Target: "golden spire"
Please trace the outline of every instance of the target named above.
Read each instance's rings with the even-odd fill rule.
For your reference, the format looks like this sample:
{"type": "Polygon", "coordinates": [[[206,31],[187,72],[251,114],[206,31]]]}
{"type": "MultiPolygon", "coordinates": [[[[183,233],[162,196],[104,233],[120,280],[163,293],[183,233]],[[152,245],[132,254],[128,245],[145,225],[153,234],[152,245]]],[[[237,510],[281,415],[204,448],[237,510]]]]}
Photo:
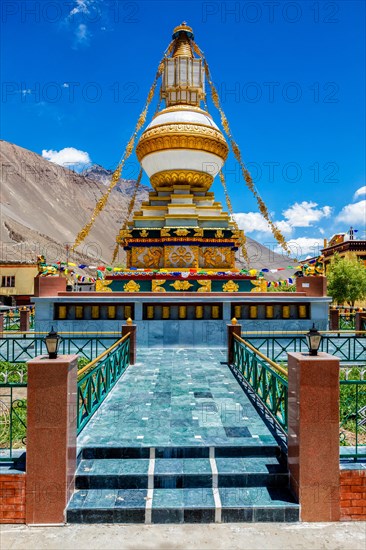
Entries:
{"type": "Polygon", "coordinates": [[[175,42],[172,56],[173,58],[180,57],[186,57],[193,58],[193,54],[190,42],[190,38],[192,41],[194,37],[192,28],[187,25],[185,21],[182,24],[174,28],[172,37],[175,42]]]}

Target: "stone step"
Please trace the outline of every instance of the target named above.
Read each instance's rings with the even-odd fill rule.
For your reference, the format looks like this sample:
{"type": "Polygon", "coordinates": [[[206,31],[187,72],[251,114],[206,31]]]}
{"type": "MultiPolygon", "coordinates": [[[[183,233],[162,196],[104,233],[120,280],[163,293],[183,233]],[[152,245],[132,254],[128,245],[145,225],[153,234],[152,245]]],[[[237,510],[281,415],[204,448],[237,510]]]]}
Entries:
{"type": "MultiPolygon", "coordinates": [[[[210,446],[198,445],[193,447],[188,446],[172,447],[158,447],[150,448],[149,446],[123,447],[83,447],[81,451],[81,458],[86,459],[132,459],[130,458],[146,459],[150,458],[152,448],[156,458],[178,458],[182,459],[189,458],[208,458],[210,453],[210,446]]],[[[252,439],[244,446],[232,445],[234,446],[215,446],[215,457],[247,457],[270,456],[280,456],[281,452],[280,448],[277,444],[269,445],[261,444],[258,440],[252,439]]]]}
{"type": "MultiPolygon", "coordinates": [[[[252,487],[256,486],[283,487],[288,486],[288,474],[286,469],[276,457],[235,457],[215,458],[215,463],[217,470],[217,476],[213,479],[212,467],[209,458],[179,459],[156,459],[154,463],[153,488],[212,488],[214,484],[219,487],[252,487]]],[[[83,459],[78,466],[75,479],[77,489],[148,489],[149,459],[83,459]]]]}
{"type": "Polygon", "coordinates": [[[101,489],[79,490],[74,493],[67,510],[67,522],[72,523],[201,523],[224,522],[293,522],[299,520],[299,507],[287,489],[276,489],[265,487],[248,487],[244,488],[230,487],[232,488],[156,489],[151,490],[143,489],[101,489]]]}

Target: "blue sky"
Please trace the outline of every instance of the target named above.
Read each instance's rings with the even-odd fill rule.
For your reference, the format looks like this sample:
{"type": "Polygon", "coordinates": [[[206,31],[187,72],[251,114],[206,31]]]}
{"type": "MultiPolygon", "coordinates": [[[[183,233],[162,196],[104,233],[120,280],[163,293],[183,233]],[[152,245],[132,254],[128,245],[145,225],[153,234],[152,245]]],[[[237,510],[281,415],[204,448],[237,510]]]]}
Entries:
{"type": "MultiPolygon", "coordinates": [[[[363,1],[314,2],[310,1],[217,2],[121,1],[82,0],[34,2],[2,2],[2,138],[63,164],[69,163],[79,169],[82,162],[98,163],[108,168],[115,167],[132,132],[163,52],[169,43],[173,27],[185,20],[193,27],[196,41],[206,54],[236,141],[273,218],[294,246],[294,255],[313,254],[312,247],[338,231],[347,231],[351,224],[358,229],[358,237],[365,237],[366,183],[365,178],[365,5],[363,1]]],[[[227,182],[238,221],[248,234],[266,244],[274,241],[239,173],[232,155],[226,165],[227,182]]],[[[136,159],[132,158],[124,177],[133,177],[137,171],[136,159]]],[[[218,199],[225,201],[218,177],[213,187],[218,199]]],[[[208,98],[209,110],[218,123],[219,115],[208,98]]]]}

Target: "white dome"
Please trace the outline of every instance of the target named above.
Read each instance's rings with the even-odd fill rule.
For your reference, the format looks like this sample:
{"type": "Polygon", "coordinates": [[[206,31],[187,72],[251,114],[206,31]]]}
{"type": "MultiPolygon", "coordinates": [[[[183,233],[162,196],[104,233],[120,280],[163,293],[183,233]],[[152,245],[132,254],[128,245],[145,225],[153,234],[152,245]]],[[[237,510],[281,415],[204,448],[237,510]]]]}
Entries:
{"type": "Polygon", "coordinates": [[[208,126],[219,130],[219,129],[211,117],[211,116],[203,112],[192,111],[188,110],[175,110],[177,111],[163,112],[157,115],[147,127],[147,130],[156,126],[164,124],[175,123],[181,123],[198,124],[208,126]]]}

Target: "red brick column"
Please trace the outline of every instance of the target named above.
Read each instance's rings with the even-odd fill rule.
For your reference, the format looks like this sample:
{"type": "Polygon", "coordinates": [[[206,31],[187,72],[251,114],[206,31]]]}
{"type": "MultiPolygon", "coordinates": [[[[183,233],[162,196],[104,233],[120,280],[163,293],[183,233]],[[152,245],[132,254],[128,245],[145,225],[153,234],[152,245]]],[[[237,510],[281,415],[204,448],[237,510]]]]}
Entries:
{"type": "Polygon", "coordinates": [[[339,311],[340,310],[331,308],[329,311],[329,329],[332,330],[338,330],[339,328],[339,311]]]}
{"type": "Polygon", "coordinates": [[[134,365],[136,361],[136,325],[130,324],[125,324],[127,325],[122,325],[122,337],[126,335],[126,334],[130,334],[130,365],[134,365]]]}
{"type": "Polygon", "coordinates": [[[19,312],[20,318],[20,330],[21,332],[25,332],[29,331],[30,327],[30,311],[28,308],[24,307],[25,308],[20,308],[19,312]]]}
{"type": "Polygon", "coordinates": [[[28,402],[27,425],[27,479],[26,502],[26,523],[32,524],[65,523],[65,508],[74,489],[74,478],[76,466],[76,441],[77,355],[67,355],[51,360],[46,356],[40,356],[28,362],[28,402]]]}
{"type": "Polygon", "coordinates": [[[359,469],[361,470],[341,470],[340,475],[340,496],[341,520],[348,521],[366,521],[366,470],[359,469]]]}
{"type": "MultiPolygon", "coordinates": [[[[232,322],[232,323],[227,325],[228,331],[228,354],[227,352],[228,363],[232,365],[234,357],[233,350],[234,334],[241,336],[241,325],[232,322]]],[[[234,318],[232,321],[236,321],[234,318]]]]}
{"type": "Polygon", "coordinates": [[[316,357],[297,353],[288,353],[289,413],[288,444],[288,457],[291,486],[299,500],[301,508],[300,517],[302,521],[316,522],[338,521],[340,517],[339,490],[339,359],[321,351],[316,357]]]}
{"type": "Polygon", "coordinates": [[[363,322],[366,321],[366,313],[364,312],[356,312],[355,317],[355,328],[356,332],[364,330],[363,329],[363,322]]]}
{"type": "Polygon", "coordinates": [[[26,474],[4,474],[0,476],[0,524],[20,523],[19,524],[25,523],[25,502],[26,474]]]}

